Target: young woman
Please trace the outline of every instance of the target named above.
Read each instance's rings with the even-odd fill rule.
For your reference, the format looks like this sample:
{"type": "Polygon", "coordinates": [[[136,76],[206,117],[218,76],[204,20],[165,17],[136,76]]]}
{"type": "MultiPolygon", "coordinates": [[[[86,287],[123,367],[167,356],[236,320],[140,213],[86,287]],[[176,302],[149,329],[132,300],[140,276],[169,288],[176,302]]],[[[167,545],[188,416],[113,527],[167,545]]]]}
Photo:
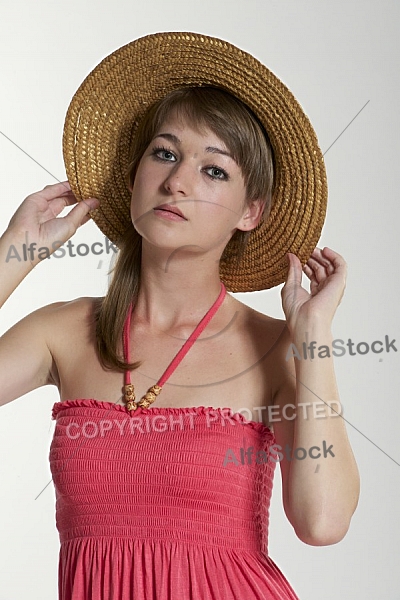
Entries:
{"type": "Polygon", "coordinates": [[[358,472],[344,426],[330,352],[332,318],[344,292],[346,269],[344,258],[329,248],[313,250],[325,215],[326,189],[322,157],[309,121],[286,87],[253,58],[225,42],[196,34],[156,34],[127,45],[103,61],[82,84],[70,106],[64,132],[64,152],[69,182],[48,186],[24,200],[0,240],[1,306],[41,257],[69,239],[90,216],[121,249],[106,298],[83,298],[42,307],[15,325],[0,340],[0,384],[2,405],[42,385],[56,385],[61,395],[52,412],[57,421],[49,457],[57,496],[57,525],[60,535],[59,597],[63,600],[200,599],[297,599],[296,594],[268,554],[268,513],[275,463],[280,462],[284,510],[298,537],[309,545],[337,544],[346,534],[360,494],[358,472]],[[281,298],[286,320],[273,319],[250,308],[226,292],[265,289],[286,280],[281,298]],[[37,250],[30,263],[6,261],[10,246],[20,250],[28,238],[37,250]],[[302,262],[290,249],[303,258],[312,293],[301,288],[302,262]],[[58,216],[65,207],[75,205],[66,217],[58,216]]]}

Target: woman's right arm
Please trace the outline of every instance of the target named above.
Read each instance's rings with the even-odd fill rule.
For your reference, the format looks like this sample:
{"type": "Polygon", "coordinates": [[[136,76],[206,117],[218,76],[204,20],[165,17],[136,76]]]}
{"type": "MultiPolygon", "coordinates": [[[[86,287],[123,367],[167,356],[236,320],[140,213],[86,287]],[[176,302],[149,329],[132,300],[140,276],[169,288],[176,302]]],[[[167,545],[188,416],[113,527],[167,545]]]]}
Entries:
{"type": "MultiPolygon", "coordinates": [[[[11,252],[17,251],[19,256],[23,256],[24,248],[26,253],[28,245],[33,244],[32,248],[48,248],[50,255],[71,237],[79,227],[90,219],[88,212],[98,206],[98,200],[90,199],[78,203],[71,191],[67,181],[58,184],[47,186],[41,191],[27,197],[13,216],[7,229],[0,239],[0,308],[4,304],[21,282],[40,261],[37,256],[38,252],[27,254],[28,260],[8,260],[11,252]],[[76,204],[66,217],[57,217],[64,208],[76,204]]],[[[0,338],[0,405],[7,403],[34,389],[53,382],[53,358],[47,344],[50,332],[50,324],[52,313],[59,307],[60,302],[42,308],[32,313],[17,323],[0,338]]]]}

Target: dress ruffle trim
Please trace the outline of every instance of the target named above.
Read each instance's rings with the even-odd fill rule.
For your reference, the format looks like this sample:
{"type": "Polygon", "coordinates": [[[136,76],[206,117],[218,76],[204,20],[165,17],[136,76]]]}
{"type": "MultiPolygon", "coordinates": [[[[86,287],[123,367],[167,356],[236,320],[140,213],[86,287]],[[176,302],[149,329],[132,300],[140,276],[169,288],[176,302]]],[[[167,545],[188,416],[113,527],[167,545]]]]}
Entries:
{"type": "MultiPolygon", "coordinates": [[[[273,441],[275,441],[275,437],[271,429],[262,423],[248,420],[240,413],[229,413],[232,409],[228,408],[197,406],[199,407],[184,407],[180,408],[166,407],[154,407],[146,409],[138,407],[133,415],[137,416],[142,415],[188,414],[204,415],[210,411],[216,412],[219,416],[227,418],[229,414],[231,418],[250,427],[256,431],[265,435],[273,441]]],[[[125,406],[111,402],[92,399],[76,399],[57,402],[53,405],[52,412],[52,419],[56,419],[57,415],[63,410],[70,408],[81,407],[99,409],[112,409],[126,414],[128,412],[125,406]]]]}

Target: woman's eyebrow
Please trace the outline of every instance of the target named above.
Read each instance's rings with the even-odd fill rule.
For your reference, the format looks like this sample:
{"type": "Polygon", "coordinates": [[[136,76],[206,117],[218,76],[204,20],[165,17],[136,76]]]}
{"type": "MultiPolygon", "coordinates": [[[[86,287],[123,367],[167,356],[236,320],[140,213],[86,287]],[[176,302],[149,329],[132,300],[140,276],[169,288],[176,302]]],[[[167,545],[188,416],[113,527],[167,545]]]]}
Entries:
{"type": "Polygon", "coordinates": [[[156,139],[157,137],[161,137],[170,141],[174,143],[179,144],[181,143],[181,141],[178,137],[173,134],[167,133],[159,133],[152,139],[156,139]]]}
{"type": "MultiPolygon", "coordinates": [[[[209,146],[204,149],[208,153],[220,154],[228,157],[235,160],[230,152],[217,147],[209,146]]],[[[181,140],[175,135],[170,133],[159,133],[153,138],[155,139],[159,137],[163,138],[176,144],[181,144],[181,140]]]]}
{"type": "Polygon", "coordinates": [[[223,155],[227,156],[233,160],[235,160],[231,153],[226,150],[221,149],[217,147],[207,147],[206,150],[206,152],[214,153],[223,155]]]}

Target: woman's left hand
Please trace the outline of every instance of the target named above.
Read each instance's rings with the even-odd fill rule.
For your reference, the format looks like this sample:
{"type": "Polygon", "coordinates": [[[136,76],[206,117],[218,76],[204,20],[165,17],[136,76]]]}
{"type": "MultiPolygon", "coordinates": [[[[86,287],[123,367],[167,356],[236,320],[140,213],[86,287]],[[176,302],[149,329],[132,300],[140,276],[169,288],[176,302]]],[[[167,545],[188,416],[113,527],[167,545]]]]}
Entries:
{"type": "Polygon", "coordinates": [[[316,248],[303,268],[297,256],[291,253],[287,254],[289,262],[289,272],[286,282],[281,291],[282,304],[288,327],[291,333],[317,319],[319,324],[323,323],[329,328],[336,310],[342,299],[346,283],[347,266],[343,257],[326,246],[324,249],[316,248]],[[301,287],[302,270],[310,280],[310,293],[301,287]]]}

